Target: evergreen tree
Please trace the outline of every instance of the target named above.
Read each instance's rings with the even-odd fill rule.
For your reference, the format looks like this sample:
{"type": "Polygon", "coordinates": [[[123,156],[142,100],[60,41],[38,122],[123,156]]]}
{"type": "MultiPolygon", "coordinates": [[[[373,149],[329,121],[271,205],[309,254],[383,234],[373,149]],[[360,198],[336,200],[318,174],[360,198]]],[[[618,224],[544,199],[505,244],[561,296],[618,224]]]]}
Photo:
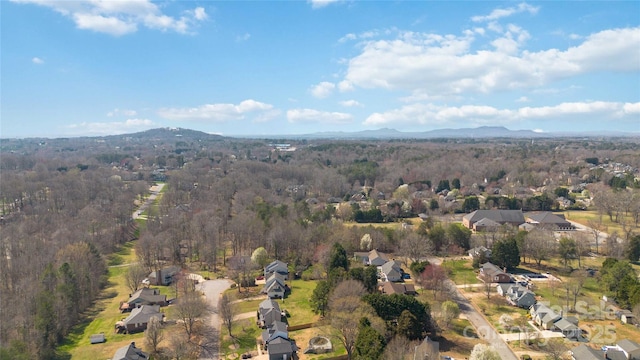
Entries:
{"type": "Polygon", "coordinates": [[[355,344],[354,355],[354,359],[363,360],[373,360],[380,359],[384,351],[385,343],[384,337],[371,327],[371,323],[368,319],[363,317],[360,321],[359,326],[359,332],[355,344]]]}
{"type": "Polygon", "coordinates": [[[495,242],[492,249],[492,262],[499,267],[503,268],[512,269],[517,267],[520,263],[520,255],[517,243],[515,237],[509,237],[509,238],[495,242]]]}
{"type": "Polygon", "coordinates": [[[313,307],[314,311],[322,316],[324,316],[326,312],[328,304],[330,291],[331,291],[331,286],[329,282],[325,280],[318,282],[314,290],[310,299],[311,304],[313,307]]]}
{"type": "Polygon", "coordinates": [[[349,262],[346,251],[341,244],[336,242],[333,246],[331,250],[328,269],[329,273],[332,269],[341,268],[348,272],[349,268],[349,262]]]}
{"type": "Polygon", "coordinates": [[[637,235],[630,238],[628,243],[627,250],[627,256],[628,260],[632,262],[636,262],[639,261],[640,257],[640,235],[637,235]]]}
{"type": "Polygon", "coordinates": [[[405,337],[411,340],[416,340],[422,338],[422,330],[420,325],[416,316],[407,310],[403,310],[398,319],[397,334],[405,337]]]}

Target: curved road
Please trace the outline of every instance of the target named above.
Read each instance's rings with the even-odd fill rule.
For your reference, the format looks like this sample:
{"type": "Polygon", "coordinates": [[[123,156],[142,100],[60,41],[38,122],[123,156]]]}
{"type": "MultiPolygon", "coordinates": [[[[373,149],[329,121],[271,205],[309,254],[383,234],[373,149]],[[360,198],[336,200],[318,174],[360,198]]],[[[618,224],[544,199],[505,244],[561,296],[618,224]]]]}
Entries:
{"type": "MultiPolygon", "coordinates": [[[[518,358],[491,324],[487,321],[485,317],[481,315],[469,301],[460,291],[460,290],[453,281],[447,279],[449,288],[455,289],[455,293],[452,297],[455,302],[458,303],[461,312],[473,326],[479,337],[484,340],[496,350],[502,360],[518,360],[518,358]]],[[[428,258],[428,261],[433,264],[441,265],[442,260],[438,258],[428,258]]]]}
{"type": "Polygon", "coordinates": [[[222,293],[232,285],[232,281],[225,279],[217,279],[215,280],[207,280],[199,284],[199,290],[203,292],[212,310],[210,317],[207,321],[211,324],[213,329],[212,336],[214,337],[213,342],[215,345],[213,352],[214,353],[207,355],[211,357],[201,357],[200,360],[213,360],[219,358],[219,337],[221,325],[217,310],[218,301],[222,293]]]}

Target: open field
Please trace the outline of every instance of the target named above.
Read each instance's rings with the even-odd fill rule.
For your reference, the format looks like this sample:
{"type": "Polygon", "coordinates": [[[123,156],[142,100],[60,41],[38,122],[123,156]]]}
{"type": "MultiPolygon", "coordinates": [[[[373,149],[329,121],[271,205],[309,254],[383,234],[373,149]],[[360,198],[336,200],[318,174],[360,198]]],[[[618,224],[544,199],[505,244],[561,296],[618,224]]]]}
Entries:
{"type": "MultiPolygon", "coordinates": [[[[605,214],[599,214],[598,211],[592,210],[587,211],[567,211],[563,213],[568,220],[576,222],[585,226],[590,226],[590,223],[602,223],[602,231],[609,234],[610,233],[617,232],[621,237],[624,232],[621,225],[610,220],[609,216],[605,214]]],[[[626,222],[630,224],[634,224],[634,219],[629,215],[624,216],[626,222]]],[[[633,226],[636,232],[640,229],[638,226],[633,226]]]]}
{"type": "Polygon", "coordinates": [[[448,277],[458,285],[464,285],[475,284],[482,283],[477,277],[475,269],[473,269],[471,261],[467,259],[452,260],[448,260],[444,259],[441,265],[446,269],[448,273],[448,277]]]}

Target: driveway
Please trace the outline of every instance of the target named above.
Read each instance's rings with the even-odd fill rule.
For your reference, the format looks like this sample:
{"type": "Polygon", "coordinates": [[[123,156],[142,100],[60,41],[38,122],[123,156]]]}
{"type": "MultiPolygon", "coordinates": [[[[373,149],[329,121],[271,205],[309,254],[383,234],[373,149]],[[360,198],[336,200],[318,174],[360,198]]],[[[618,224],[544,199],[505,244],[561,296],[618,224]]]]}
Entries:
{"type": "MultiPolygon", "coordinates": [[[[458,303],[462,315],[472,324],[480,338],[484,340],[496,350],[502,360],[518,360],[517,357],[500,335],[488,321],[477,311],[466,297],[462,294],[453,281],[447,280],[451,288],[456,290],[452,297],[455,302],[458,303]]],[[[429,258],[428,261],[433,264],[441,265],[442,261],[437,258],[429,258]]]]}
{"type": "Polygon", "coordinates": [[[231,286],[232,281],[225,279],[217,279],[215,280],[207,280],[199,284],[199,290],[202,291],[207,299],[208,304],[211,306],[212,312],[208,320],[209,324],[211,324],[214,330],[213,332],[215,347],[212,354],[209,354],[210,357],[201,357],[200,360],[213,360],[219,358],[219,337],[221,326],[220,320],[217,311],[218,302],[221,294],[231,286]]]}

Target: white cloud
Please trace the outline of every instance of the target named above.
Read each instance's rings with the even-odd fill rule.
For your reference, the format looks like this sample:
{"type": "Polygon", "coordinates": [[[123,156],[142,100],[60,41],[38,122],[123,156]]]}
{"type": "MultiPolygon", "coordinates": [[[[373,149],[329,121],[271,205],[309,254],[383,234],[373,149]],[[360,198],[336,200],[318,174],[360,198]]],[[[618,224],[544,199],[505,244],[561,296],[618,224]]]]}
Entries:
{"type": "Polygon", "coordinates": [[[279,110],[275,109],[272,105],[250,99],[242,101],[238,104],[221,103],[215,104],[206,104],[198,107],[188,108],[163,108],[158,111],[159,116],[171,120],[205,120],[215,122],[223,122],[250,118],[256,121],[267,121],[280,114],[279,110]]]}
{"type": "Polygon", "coordinates": [[[345,107],[363,107],[363,104],[355,100],[346,100],[344,101],[340,101],[339,104],[345,107]]]}
{"type": "Polygon", "coordinates": [[[313,9],[316,9],[324,7],[332,3],[338,2],[340,0],[311,0],[307,1],[310,2],[313,9]]]}
{"type": "Polygon", "coordinates": [[[137,113],[135,110],[127,109],[122,109],[116,108],[108,112],[107,115],[108,117],[121,116],[132,117],[137,115],[137,113]]]}
{"type": "Polygon", "coordinates": [[[593,101],[591,102],[572,102],[562,103],[554,106],[532,107],[524,107],[516,109],[500,109],[490,106],[466,105],[454,107],[432,104],[415,103],[385,112],[372,114],[364,121],[363,125],[378,126],[400,123],[418,125],[443,125],[457,123],[461,120],[477,125],[492,124],[503,124],[512,123],[524,120],[581,121],[588,119],[603,119],[637,121],[640,113],[640,103],[629,103],[593,101]]]}
{"type": "Polygon", "coordinates": [[[173,31],[185,34],[192,33],[194,27],[200,22],[206,20],[208,16],[204,8],[200,7],[185,11],[180,17],[165,15],[158,6],[149,0],[121,0],[117,1],[101,0],[84,0],[68,1],[46,0],[10,0],[18,3],[35,4],[49,8],[73,20],[78,29],[88,30],[118,36],[136,32],[140,26],[163,31],[173,31]]]}
{"type": "Polygon", "coordinates": [[[32,63],[39,65],[44,64],[44,60],[38,57],[33,57],[31,61],[32,61],[32,63]]]}
{"type": "Polygon", "coordinates": [[[289,122],[294,123],[318,123],[341,124],[350,123],[354,117],[351,114],[338,112],[328,112],[311,109],[293,109],[287,111],[286,115],[289,122]]]}
{"type": "Polygon", "coordinates": [[[338,88],[340,92],[354,91],[354,87],[352,83],[346,80],[345,80],[338,82],[338,88]]]}
{"type": "Polygon", "coordinates": [[[241,42],[249,40],[251,36],[249,33],[244,33],[244,34],[236,36],[236,40],[237,42],[241,42]]]}
{"type": "Polygon", "coordinates": [[[313,96],[317,98],[325,98],[332,94],[332,93],[335,88],[336,87],[334,83],[324,81],[314,86],[312,86],[310,90],[313,96]]]}
{"type": "Polygon", "coordinates": [[[515,101],[517,102],[530,102],[530,99],[529,98],[525,96],[522,96],[515,101]]]}
{"type": "Polygon", "coordinates": [[[519,13],[527,12],[531,14],[536,14],[540,8],[528,4],[523,2],[519,4],[515,7],[511,7],[502,9],[498,8],[493,10],[489,15],[483,16],[474,16],[470,19],[475,22],[479,22],[492,21],[519,13]]]}
{"type": "Polygon", "coordinates": [[[122,134],[146,130],[157,126],[152,120],[146,119],[141,119],[133,118],[135,119],[130,119],[120,122],[84,122],[76,124],[72,124],[65,127],[73,133],[84,136],[89,135],[105,135],[122,134]]]}
{"type": "Polygon", "coordinates": [[[448,96],[469,93],[484,93],[525,88],[537,88],[555,81],[575,76],[592,71],[640,71],[640,27],[606,30],[591,35],[579,44],[566,50],[550,49],[539,51],[518,50],[529,37],[529,32],[510,24],[501,38],[503,43],[494,42],[495,50],[480,49],[475,52],[469,51],[475,39],[473,35],[458,36],[408,32],[399,34],[396,39],[368,41],[362,46],[360,54],[349,59],[344,80],[354,86],[365,88],[397,89],[429,95],[448,96]]]}

